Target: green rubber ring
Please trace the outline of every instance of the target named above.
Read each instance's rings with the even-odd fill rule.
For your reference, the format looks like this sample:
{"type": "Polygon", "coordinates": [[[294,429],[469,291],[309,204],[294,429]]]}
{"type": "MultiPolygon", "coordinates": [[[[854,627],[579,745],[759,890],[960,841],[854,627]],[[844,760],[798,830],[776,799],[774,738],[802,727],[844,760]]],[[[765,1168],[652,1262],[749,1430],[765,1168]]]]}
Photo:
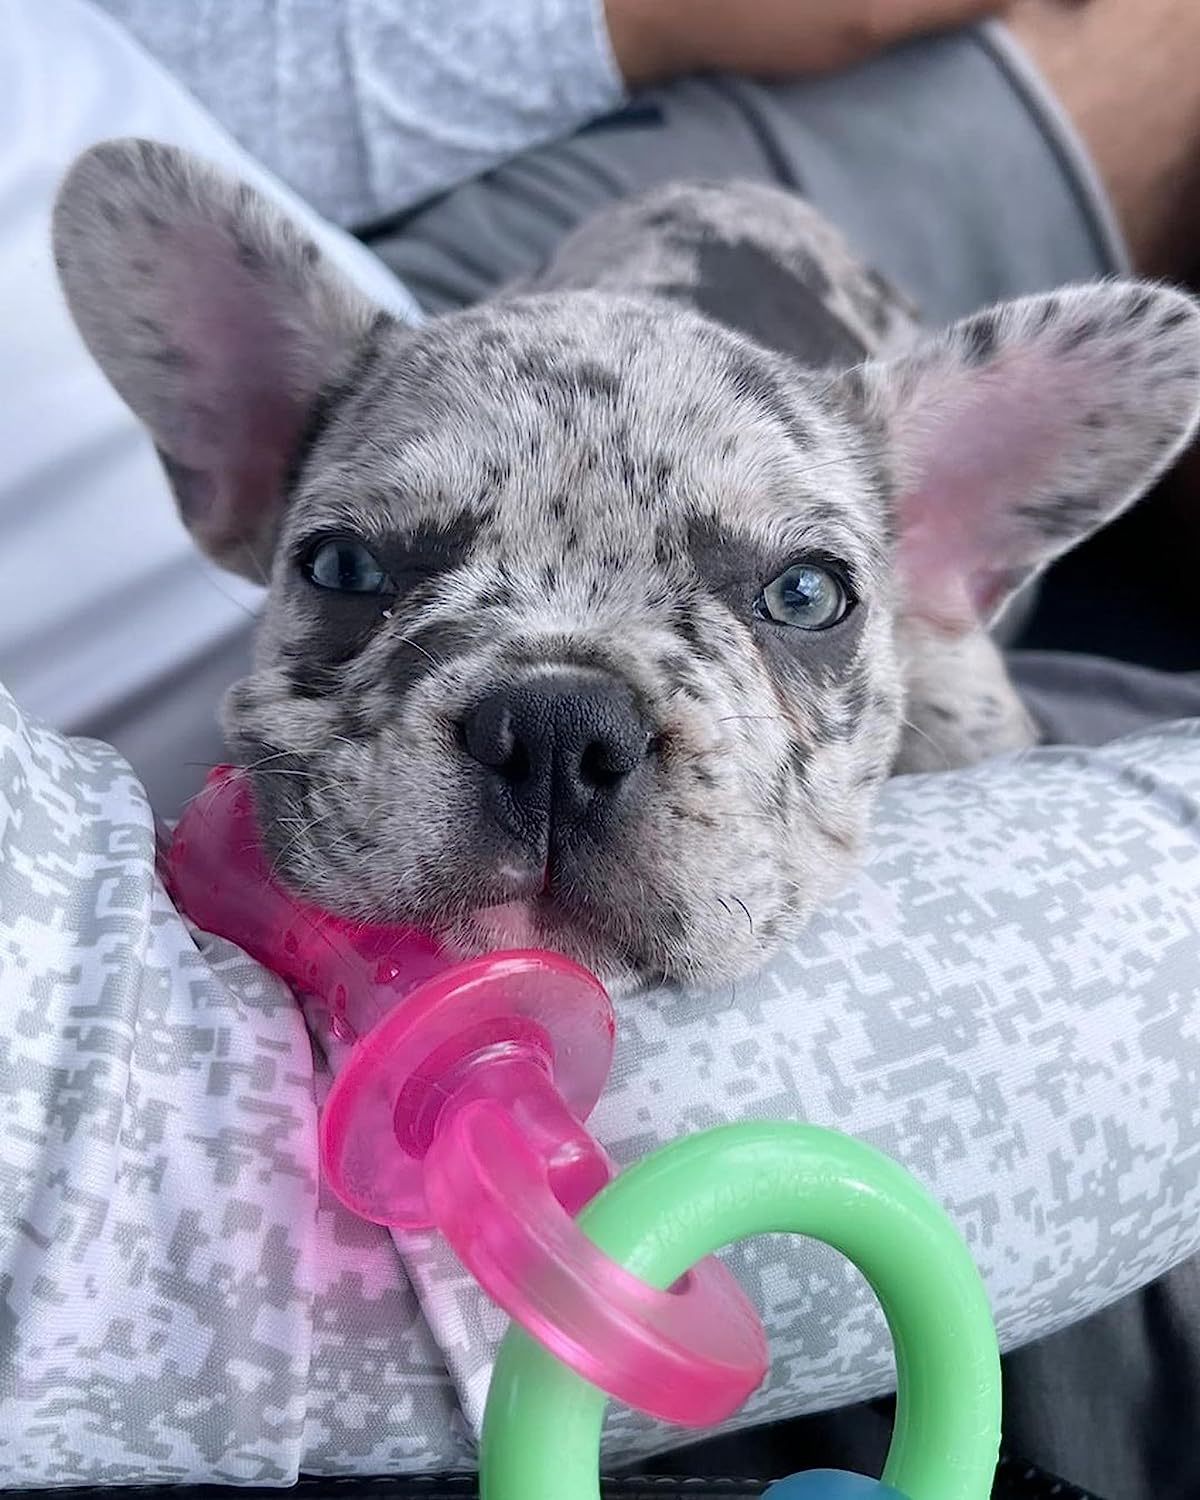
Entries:
{"type": "MultiPolygon", "coordinates": [[[[1001,1402],[999,1353],[986,1292],[964,1241],[936,1201],[899,1165],[872,1147],[832,1131],[798,1123],[751,1123],[713,1129],[667,1145],[622,1174],[589,1204],[578,1221],[593,1242],[638,1276],[661,1290],[715,1249],[761,1233],[794,1232],[823,1240],[846,1256],[861,1270],[881,1302],[895,1346],[898,1388],[896,1421],[883,1479],[911,1500],[988,1500],[998,1458],[1001,1402]]],[[[481,1500],[599,1500],[599,1447],[606,1397],[513,1326],[501,1344],[486,1407],[481,1454],[481,1500]]]]}

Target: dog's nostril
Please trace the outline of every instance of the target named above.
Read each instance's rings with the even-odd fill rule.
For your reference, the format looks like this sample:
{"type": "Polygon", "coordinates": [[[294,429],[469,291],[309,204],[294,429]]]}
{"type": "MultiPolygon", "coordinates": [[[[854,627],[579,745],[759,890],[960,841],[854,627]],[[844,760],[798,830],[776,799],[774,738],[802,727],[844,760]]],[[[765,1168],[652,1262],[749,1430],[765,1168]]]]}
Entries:
{"type": "MultiPolygon", "coordinates": [[[[627,763],[615,764],[611,747],[600,741],[594,741],[585,748],[580,760],[580,772],[584,782],[599,788],[610,788],[616,786],[634,767],[627,763]]],[[[624,756],[616,758],[624,762],[624,756]]]]}
{"type": "Polygon", "coordinates": [[[512,785],[517,786],[528,779],[532,768],[528,749],[521,741],[515,741],[508,756],[496,769],[503,778],[512,785]]]}
{"type": "Polygon", "coordinates": [[[460,744],[467,754],[479,764],[506,776],[509,764],[518,750],[527,757],[527,752],[514,733],[510,706],[501,695],[492,695],[474,708],[463,720],[460,727],[460,744]]]}

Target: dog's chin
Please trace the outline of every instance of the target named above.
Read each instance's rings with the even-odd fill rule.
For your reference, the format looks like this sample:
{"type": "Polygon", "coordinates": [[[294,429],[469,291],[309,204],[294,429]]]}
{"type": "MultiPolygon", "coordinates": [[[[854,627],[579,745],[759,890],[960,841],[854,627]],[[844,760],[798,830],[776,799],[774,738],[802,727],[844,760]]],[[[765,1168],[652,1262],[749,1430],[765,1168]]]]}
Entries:
{"type": "Polygon", "coordinates": [[[436,934],[446,950],[461,958],[502,950],[533,949],[558,952],[593,972],[613,994],[622,995],[645,986],[652,979],[665,977],[644,972],[620,954],[616,946],[591,931],[586,932],[547,902],[534,898],[507,901],[479,908],[436,934]]]}
{"type": "Polygon", "coordinates": [[[536,902],[529,900],[513,900],[477,910],[468,920],[476,943],[483,949],[515,949],[545,947],[545,923],[538,913],[536,902]]]}

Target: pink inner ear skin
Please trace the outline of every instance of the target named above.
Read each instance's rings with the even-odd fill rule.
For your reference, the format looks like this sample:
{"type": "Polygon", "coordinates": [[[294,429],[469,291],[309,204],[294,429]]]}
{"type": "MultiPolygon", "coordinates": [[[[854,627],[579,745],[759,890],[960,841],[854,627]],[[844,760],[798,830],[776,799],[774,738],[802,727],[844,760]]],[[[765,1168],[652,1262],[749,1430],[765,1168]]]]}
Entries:
{"type": "Polygon", "coordinates": [[[898,559],[908,613],[947,633],[963,633],[991,616],[1039,556],[1045,542],[1022,516],[1020,509],[1051,490],[1073,430],[1077,431],[1083,382],[1062,360],[1052,361],[1027,348],[1008,351],[981,371],[965,371],[959,366],[930,371],[920,378],[894,423],[900,473],[907,482],[898,506],[901,531],[898,559]]]}
{"type": "Polygon", "coordinates": [[[214,225],[189,225],[187,251],[164,257],[163,297],[170,314],[165,320],[184,360],[177,373],[178,429],[183,460],[210,473],[215,481],[212,507],[202,523],[209,545],[220,548],[224,537],[254,535],[247,508],[269,510],[282,482],[285,466],[305,418],[307,404],[296,392],[311,380],[302,367],[313,355],[285,307],[298,296],[294,288],[278,284],[275,268],[243,265],[227,233],[214,225]]]}

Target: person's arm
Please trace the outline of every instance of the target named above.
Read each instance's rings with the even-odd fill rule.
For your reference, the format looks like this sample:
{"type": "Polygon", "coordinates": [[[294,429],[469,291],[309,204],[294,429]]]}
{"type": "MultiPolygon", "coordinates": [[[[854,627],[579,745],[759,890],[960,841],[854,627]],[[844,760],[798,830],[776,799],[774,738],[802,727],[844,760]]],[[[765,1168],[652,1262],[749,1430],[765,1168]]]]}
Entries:
{"type": "Polygon", "coordinates": [[[353,5],[324,0],[213,0],[202,6],[151,0],[97,0],[208,107],[245,148],[329,218],[356,227],[442,191],[519,151],[564,134],[621,105],[627,90],[690,72],[734,69],[777,76],[840,66],[917,33],[960,25],[999,9],[999,0],[864,0],[830,6],[817,0],[554,0],[479,0],[450,6],[443,0],[361,0],[353,5]]]}
{"type": "MultiPolygon", "coordinates": [[[[10,1328],[0,1400],[0,1484],[208,1478],[283,1482],[294,1474],[453,1466],[465,1451],[452,1400],[477,1424],[502,1320],[436,1236],[397,1238],[421,1311],[380,1231],[318,1202],[313,1066],[298,1008],[279,983],[225,943],[193,939],[156,880],[150,814],[135,780],[115,753],[28,722],[0,688],[0,1090],[10,1105],[0,1124],[0,1270],[10,1328]]],[[[1197,977],[1200,965],[1200,719],[1095,749],[1042,749],[951,774],[896,779],[884,792],[867,867],[762,974],[716,992],[665,989],[620,1001],[616,1069],[591,1123],[620,1163],[706,1125],[748,1118],[809,1119],[873,1141],[919,1176],[958,1222],[985,1277],[1003,1342],[1010,1349],[1089,1315],[1200,1250],[1197,977]]],[[[771,1380],[735,1420],[742,1425],[856,1401],[887,1389],[894,1376],[885,1325],[864,1283],[831,1253],[800,1239],[773,1238],[738,1247],[731,1259],[761,1309],[772,1342],[771,1380]]],[[[630,1458],[689,1438],[621,1410],[609,1422],[610,1453],[630,1458]]]]}
{"type": "Polygon", "coordinates": [[[758,0],[734,5],[727,0],[605,0],[608,26],[617,63],[629,87],[639,87],[688,73],[711,71],[737,72],[775,79],[847,67],[914,36],[956,28],[1004,9],[1004,0],[839,0],[758,0]]]}

